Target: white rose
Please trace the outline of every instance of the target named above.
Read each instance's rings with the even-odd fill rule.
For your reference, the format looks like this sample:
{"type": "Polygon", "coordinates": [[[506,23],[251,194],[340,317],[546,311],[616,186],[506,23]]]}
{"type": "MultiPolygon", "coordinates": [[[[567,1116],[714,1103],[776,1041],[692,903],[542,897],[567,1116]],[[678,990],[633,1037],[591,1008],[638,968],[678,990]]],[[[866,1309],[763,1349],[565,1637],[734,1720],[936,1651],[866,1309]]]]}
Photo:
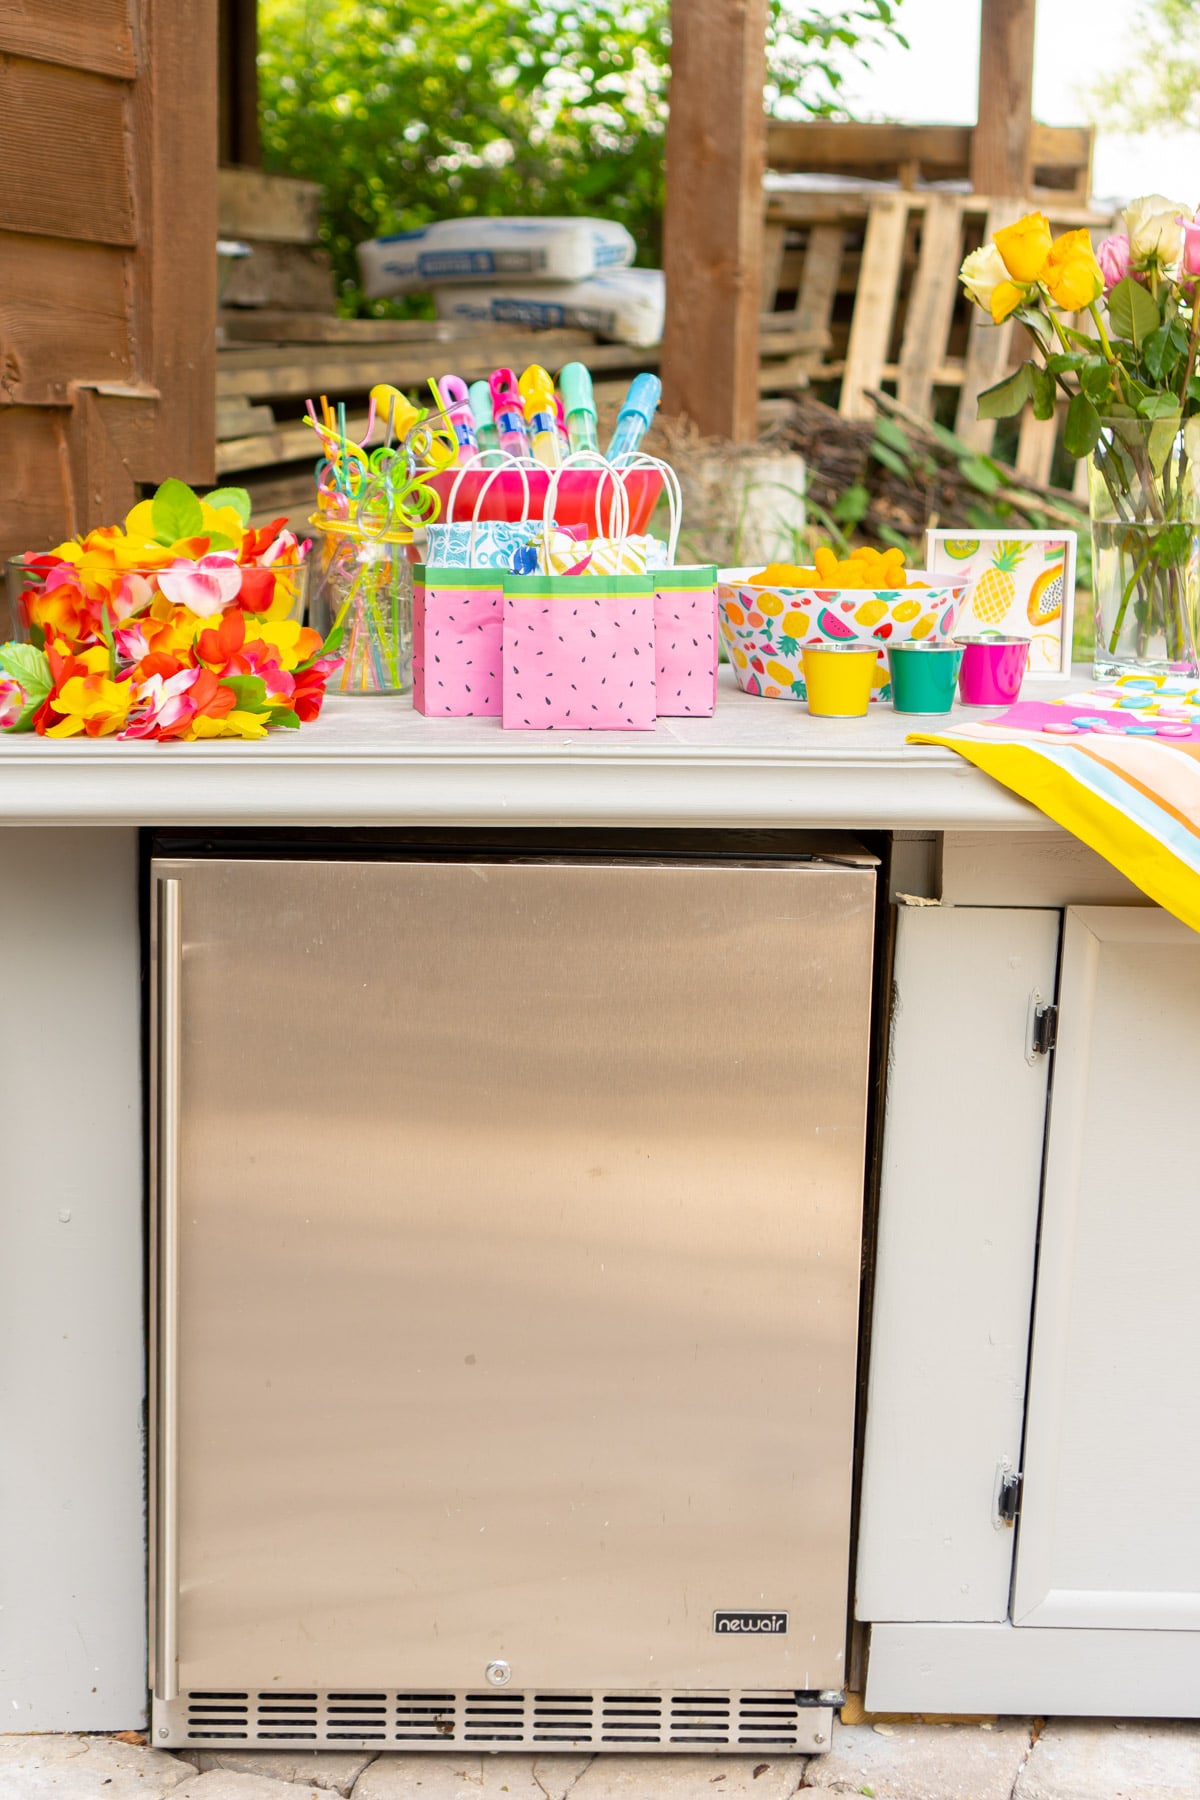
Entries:
{"type": "Polygon", "coordinates": [[[1163,265],[1176,262],[1182,249],[1182,228],[1179,217],[1188,209],[1160,194],[1152,194],[1136,200],[1125,207],[1124,216],[1130,244],[1132,261],[1137,265],[1153,261],[1163,265]]]}
{"type": "Polygon", "coordinates": [[[969,298],[990,313],[992,293],[999,284],[1011,280],[1000,252],[993,242],[968,254],[963,262],[960,271],[960,279],[969,298]]]}

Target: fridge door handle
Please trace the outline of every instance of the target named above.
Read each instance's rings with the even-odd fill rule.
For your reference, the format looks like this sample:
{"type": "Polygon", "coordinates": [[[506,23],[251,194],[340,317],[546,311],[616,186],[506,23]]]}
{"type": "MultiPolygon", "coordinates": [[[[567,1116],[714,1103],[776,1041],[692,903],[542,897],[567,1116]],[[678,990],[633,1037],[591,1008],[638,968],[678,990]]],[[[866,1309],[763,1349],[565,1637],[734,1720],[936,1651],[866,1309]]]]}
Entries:
{"type": "Polygon", "coordinates": [[[178,1698],[177,1599],[178,1595],[177,1488],[178,1456],[178,1235],[179,1213],[182,932],[181,919],[182,884],[178,879],[164,878],[159,881],[157,930],[158,1032],[157,1184],[158,1200],[158,1368],[156,1439],[157,1524],[156,1543],[155,1695],[164,1704],[178,1698]]]}

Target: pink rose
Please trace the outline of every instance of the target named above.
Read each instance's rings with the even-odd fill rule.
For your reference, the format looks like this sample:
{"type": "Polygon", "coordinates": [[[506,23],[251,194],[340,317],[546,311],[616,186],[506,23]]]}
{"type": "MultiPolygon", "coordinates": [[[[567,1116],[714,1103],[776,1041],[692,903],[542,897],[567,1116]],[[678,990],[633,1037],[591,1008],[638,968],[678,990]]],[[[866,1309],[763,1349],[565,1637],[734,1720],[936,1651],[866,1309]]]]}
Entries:
{"type": "Polygon", "coordinates": [[[1124,235],[1111,235],[1099,245],[1096,255],[1104,278],[1106,292],[1131,273],[1131,249],[1128,237],[1124,235]]]}
{"type": "Polygon", "coordinates": [[[1194,221],[1186,218],[1181,219],[1184,240],[1182,258],[1182,272],[1191,275],[1200,274],[1200,221],[1194,221]]]}

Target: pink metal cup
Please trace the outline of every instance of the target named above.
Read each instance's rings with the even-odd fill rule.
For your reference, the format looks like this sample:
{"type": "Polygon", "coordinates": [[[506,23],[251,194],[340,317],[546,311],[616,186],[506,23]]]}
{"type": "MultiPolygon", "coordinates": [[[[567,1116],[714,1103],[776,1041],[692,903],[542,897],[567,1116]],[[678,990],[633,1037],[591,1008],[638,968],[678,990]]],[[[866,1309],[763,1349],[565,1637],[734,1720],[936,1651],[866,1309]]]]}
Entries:
{"type": "Polygon", "coordinates": [[[960,700],[963,705],[985,707],[1011,704],[1017,699],[1028,663],[1030,644],[1027,638],[991,636],[984,638],[957,638],[953,640],[964,649],[958,682],[960,700]]]}

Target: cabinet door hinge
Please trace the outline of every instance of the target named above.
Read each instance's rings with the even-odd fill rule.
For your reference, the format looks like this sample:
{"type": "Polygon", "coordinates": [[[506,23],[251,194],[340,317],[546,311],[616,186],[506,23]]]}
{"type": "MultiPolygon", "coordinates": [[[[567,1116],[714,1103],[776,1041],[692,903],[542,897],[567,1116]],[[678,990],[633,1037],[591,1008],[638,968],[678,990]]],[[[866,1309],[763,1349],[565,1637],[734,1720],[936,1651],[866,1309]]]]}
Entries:
{"type": "Polygon", "coordinates": [[[1001,1475],[998,1488],[996,1507],[997,1523],[1004,1526],[1014,1526],[1019,1515],[1023,1478],[1021,1472],[1013,1471],[1001,1475]]]}
{"type": "Polygon", "coordinates": [[[1058,1031],[1058,1005],[1051,1003],[1042,1003],[1035,1006],[1033,1016],[1032,1049],[1034,1055],[1046,1055],[1056,1047],[1058,1031]]]}

